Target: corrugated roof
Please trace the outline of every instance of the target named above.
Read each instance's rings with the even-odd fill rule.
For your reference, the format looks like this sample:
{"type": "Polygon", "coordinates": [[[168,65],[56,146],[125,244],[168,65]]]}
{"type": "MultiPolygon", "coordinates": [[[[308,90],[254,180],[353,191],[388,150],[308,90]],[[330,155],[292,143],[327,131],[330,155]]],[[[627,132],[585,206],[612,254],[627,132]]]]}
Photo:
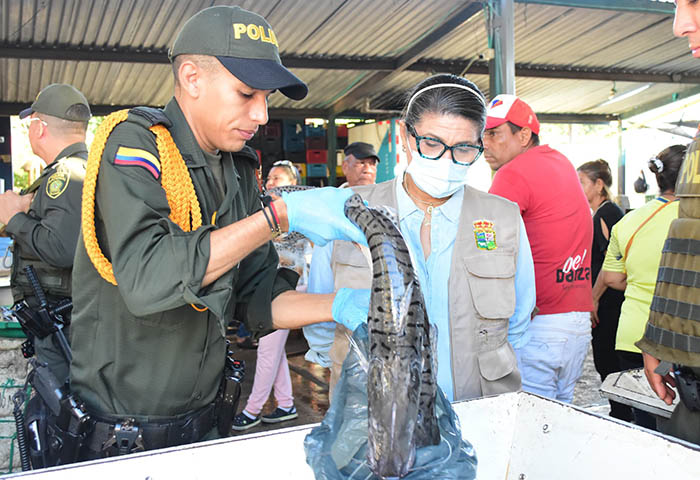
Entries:
{"type": "MultiPolygon", "coordinates": [[[[312,58],[314,68],[294,68],[295,73],[309,84],[310,96],[298,103],[276,94],[269,103],[272,108],[326,109],[375,72],[371,70],[324,69],[324,59],[344,59],[358,63],[367,59],[396,59],[470,2],[448,0],[246,0],[238,2],[214,1],[142,0],[6,0],[0,2],[0,106],[30,103],[42,86],[52,82],[69,82],[85,93],[92,105],[163,105],[173,92],[171,74],[168,64],[100,61],[103,52],[159,53],[161,63],[180,26],[197,11],[215,4],[236,4],[265,16],[274,28],[283,58],[312,58]],[[58,60],[49,58],[51,50],[70,56],[71,52],[99,52],[88,60],[58,60]],[[18,45],[27,58],[5,58],[18,56],[18,45]]],[[[515,65],[533,70],[621,72],[700,76],[700,64],[688,54],[687,40],[672,37],[672,15],[515,3],[515,65]]],[[[516,81],[517,93],[527,99],[537,111],[551,113],[618,114],[642,104],[692,90],[696,85],[685,83],[656,82],[642,93],[622,102],[604,105],[614,81],[519,76],[516,81]]],[[[433,70],[460,70],[487,47],[487,15],[481,11],[419,55],[431,66],[424,71],[406,71],[376,85],[368,95],[373,109],[398,108],[404,93],[433,70]]],[[[488,81],[484,63],[478,60],[466,74],[488,93],[488,81]]],[[[629,91],[648,82],[642,79],[638,82],[616,81],[617,92],[629,91]]],[[[357,99],[352,107],[361,108],[365,99],[357,99]]]]}

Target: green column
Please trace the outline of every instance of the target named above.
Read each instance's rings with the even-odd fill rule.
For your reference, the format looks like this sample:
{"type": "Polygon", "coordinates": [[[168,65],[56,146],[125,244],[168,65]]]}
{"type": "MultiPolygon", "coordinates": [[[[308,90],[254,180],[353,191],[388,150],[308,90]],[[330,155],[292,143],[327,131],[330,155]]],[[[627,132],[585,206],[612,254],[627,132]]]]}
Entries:
{"type": "Polygon", "coordinates": [[[336,180],[336,171],[337,159],[336,155],[337,139],[337,130],[335,122],[335,115],[330,115],[328,119],[327,132],[327,164],[329,171],[329,186],[335,186],[336,180]]]}
{"type": "Polygon", "coordinates": [[[489,61],[489,94],[491,98],[499,94],[515,94],[515,78],[514,13],[513,0],[489,0],[486,10],[487,18],[489,47],[494,49],[494,58],[489,61]]]}

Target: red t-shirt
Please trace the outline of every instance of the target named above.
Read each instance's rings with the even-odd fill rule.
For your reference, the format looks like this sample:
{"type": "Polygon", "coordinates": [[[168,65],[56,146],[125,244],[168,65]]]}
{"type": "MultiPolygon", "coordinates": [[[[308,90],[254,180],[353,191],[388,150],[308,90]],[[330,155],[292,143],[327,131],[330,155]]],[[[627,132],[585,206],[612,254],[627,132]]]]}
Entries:
{"type": "Polygon", "coordinates": [[[489,192],[516,202],[519,206],[532,250],[536,281],[536,302],[540,314],[549,314],[592,310],[591,268],[591,251],[593,228],[589,206],[574,167],[564,155],[546,145],[541,145],[530,149],[516,157],[497,171],[489,192]]]}

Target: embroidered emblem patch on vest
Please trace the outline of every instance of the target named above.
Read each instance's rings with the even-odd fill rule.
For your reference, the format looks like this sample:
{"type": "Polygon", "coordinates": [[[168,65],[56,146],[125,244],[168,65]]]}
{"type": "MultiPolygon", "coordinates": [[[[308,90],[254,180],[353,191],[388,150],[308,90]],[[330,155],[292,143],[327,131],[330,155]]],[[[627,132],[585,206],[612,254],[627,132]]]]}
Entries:
{"type": "Polygon", "coordinates": [[[493,228],[493,222],[484,219],[473,222],[473,229],[477,248],[483,250],[493,250],[497,248],[496,239],[496,234],[493,228]]]}
{"type": "Polygon", "coordinates": [[[63,165],[59,165],[55,172],[49,176],[46,186],[46,192],[49,198],[56,199],[65,191],[70,180],[70,170],[63,165]]]}

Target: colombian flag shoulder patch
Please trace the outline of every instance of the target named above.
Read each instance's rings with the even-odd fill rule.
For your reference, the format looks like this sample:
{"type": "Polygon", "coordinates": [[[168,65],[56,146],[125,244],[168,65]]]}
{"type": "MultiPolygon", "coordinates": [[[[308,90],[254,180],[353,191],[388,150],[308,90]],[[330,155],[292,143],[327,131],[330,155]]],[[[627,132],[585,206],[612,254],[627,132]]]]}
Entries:
{"type": "Polygon", "coordinates": [[[120,146],[115,156],[114,164],[124,166],[136,166],[144,168],[150,172],[157,180],[160,176],[161,166],[157,157],[146,150],[135,148],[120,146]]]}

